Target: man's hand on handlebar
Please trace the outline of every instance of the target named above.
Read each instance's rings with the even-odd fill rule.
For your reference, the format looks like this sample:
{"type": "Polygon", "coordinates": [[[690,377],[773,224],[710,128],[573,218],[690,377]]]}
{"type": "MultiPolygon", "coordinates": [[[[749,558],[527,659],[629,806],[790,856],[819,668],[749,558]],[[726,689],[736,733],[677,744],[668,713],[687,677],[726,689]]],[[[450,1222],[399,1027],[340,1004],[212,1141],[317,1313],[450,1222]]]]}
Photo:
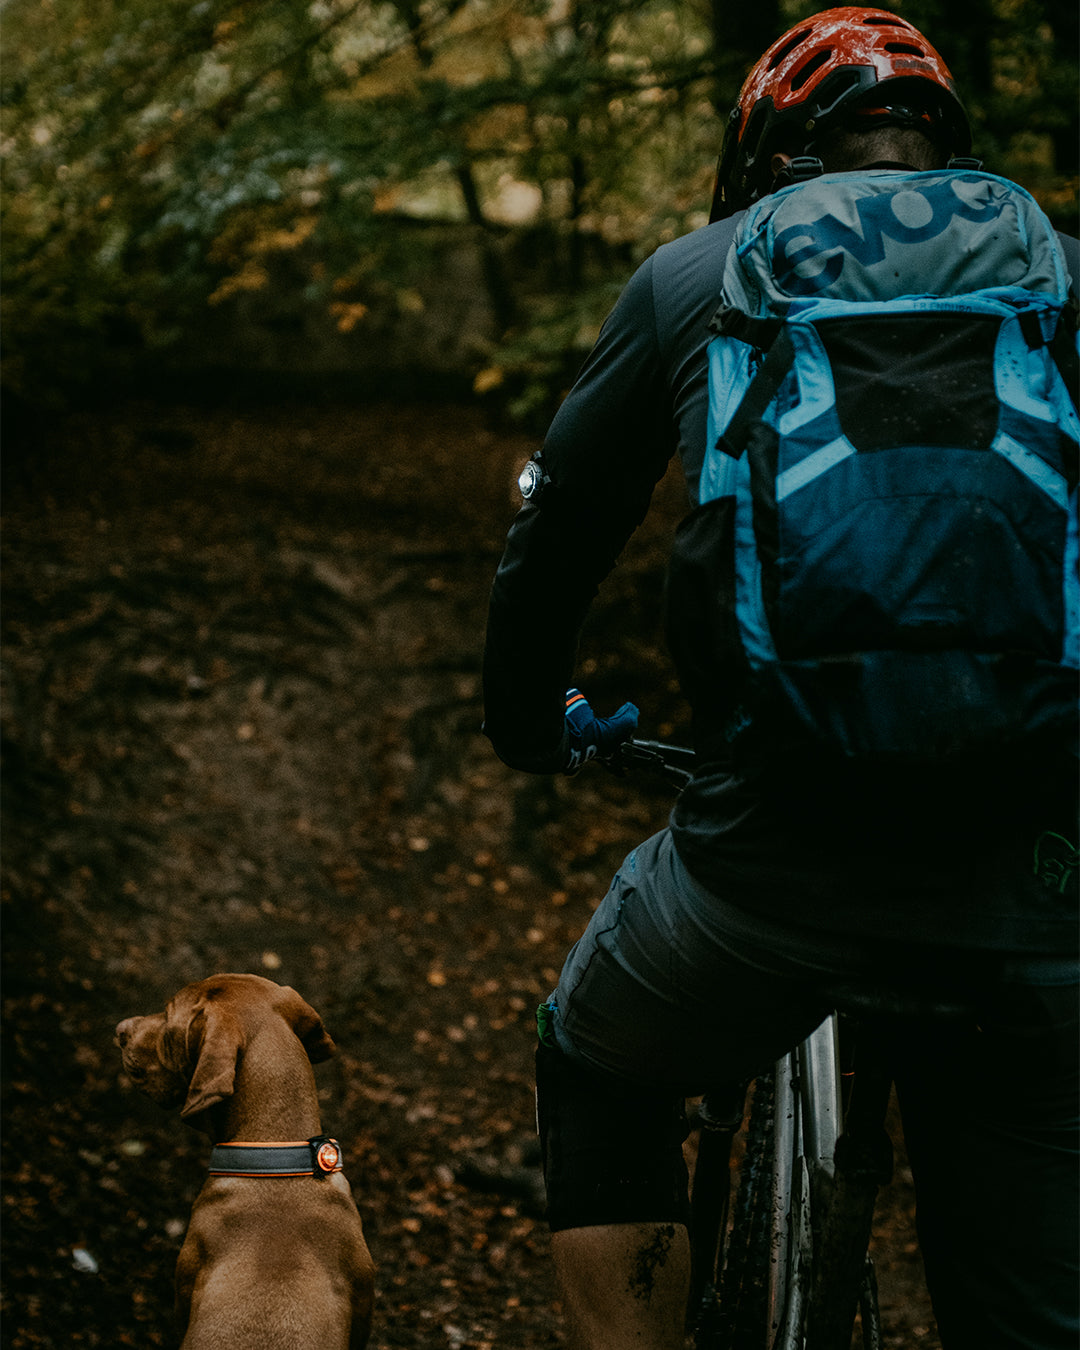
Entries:
{"type": "Polygon", "coordinates": [[[588,761],[595,758],[605,763],[613,763],[623,742],[632,737],[637,728],[639,715],[638,708],[630,702],[625,703],[609,718],[598,718],[580,689],[572,688],[566,694],[566,723],[569,736],[569,748],[562,772],[573,775],[588,761]]]}

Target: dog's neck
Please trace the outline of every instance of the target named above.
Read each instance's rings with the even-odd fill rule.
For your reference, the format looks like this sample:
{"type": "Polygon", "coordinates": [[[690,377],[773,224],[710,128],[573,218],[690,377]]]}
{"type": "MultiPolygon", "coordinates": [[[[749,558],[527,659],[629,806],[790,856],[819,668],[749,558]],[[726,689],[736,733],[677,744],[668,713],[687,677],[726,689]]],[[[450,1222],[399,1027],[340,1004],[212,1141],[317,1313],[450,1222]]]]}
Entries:
{"type": "Polygon", "coordinates": [[[272,1024],[266,1029],[260,1029],[241,1053],[238,1060],[233,1095],[208,1114],[215,1117],[210,1133],[215,1143],[236,1140],[252,1142],[274,1142],[307,1139],[321,1133],[321,1119],[313,1069],[299,1042],[289,1029],[272,1024]]]}

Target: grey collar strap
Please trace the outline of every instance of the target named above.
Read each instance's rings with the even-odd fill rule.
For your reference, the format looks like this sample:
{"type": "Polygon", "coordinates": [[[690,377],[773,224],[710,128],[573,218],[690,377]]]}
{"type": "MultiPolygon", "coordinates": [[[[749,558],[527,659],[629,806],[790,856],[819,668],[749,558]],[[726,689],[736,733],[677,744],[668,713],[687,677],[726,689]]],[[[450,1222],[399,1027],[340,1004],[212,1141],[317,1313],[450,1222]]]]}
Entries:
{"type": "Polygon", "coordinates": [[[253,1143],[238,1141],[216,1144],[212,1151],[209,1167],[209,1174],[219,1176],[272,1177],[314,1176],[320,1177],[342,1170],[343,1157],[339,1142],[327,1135],[319,1135],[308,1140],[268,1143],[253,1143]]]}

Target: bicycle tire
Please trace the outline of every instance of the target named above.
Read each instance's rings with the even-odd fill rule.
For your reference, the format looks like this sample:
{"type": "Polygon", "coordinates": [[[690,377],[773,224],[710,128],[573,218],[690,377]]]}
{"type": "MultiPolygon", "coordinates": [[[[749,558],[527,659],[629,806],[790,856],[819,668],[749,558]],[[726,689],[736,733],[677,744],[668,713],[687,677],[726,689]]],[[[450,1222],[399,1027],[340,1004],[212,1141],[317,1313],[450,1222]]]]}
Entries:
{"type": "Polygon", "coordinates": [[[744,1126],[746,1089],[744,1084],[740,1089],[724,1088],[718,1104],[713,1091],[703,1098],[696,1111],[698,1129],[689,1230],[691,1265],[691,1280],[687,1324],[697,1334],[704,1335],[704,1328],[715,1324],[717,1293],[717,1270],[727,1232],[731,1206],[732,1157],[736,1137],[744,1126]]]}
{"type": "MultiPolygon", "coordinates": [[[[858,1308],[861,1322],[863,1350],[882,1350],[882,1336],[875,1275],[868,1251],[870,1220],[884,1162],[868,1127],[883,1111],[880,1095],[887,1081],[873,1074],[855,1095],[860,1147],[854,1153],[840,1142],[842,1108],[836,1020],[831,1018],[753,1085],[742,1163],[713,1279],[708,1283],[694,1330],[694,1350],[849,1350],[858,1308]]],[[[704,1189],[726,1184],[726,1179],[709,1178],[706,1168],[704,1189]]]]}
{"type": "Polygon", "coordinates": [[[883,1326],[881,1319],[876,1272],[873,1261],[868,1254],[866,1261],[863,1281],[859,1296],[859,1308],[861,1323],[863,1350],[883,1350],[884,1342],[883,1326]]]}
{"type": "Polygon", "coordinates": [[[768,1344],[767,1306],[774,1135],[774,1081],[771,1072],[755,1080],[745,1137],[745,1147],[727,1229],[718,1252],[716,1273],[694,1330],[695,1350],[765,1350],[768,1344]]]}

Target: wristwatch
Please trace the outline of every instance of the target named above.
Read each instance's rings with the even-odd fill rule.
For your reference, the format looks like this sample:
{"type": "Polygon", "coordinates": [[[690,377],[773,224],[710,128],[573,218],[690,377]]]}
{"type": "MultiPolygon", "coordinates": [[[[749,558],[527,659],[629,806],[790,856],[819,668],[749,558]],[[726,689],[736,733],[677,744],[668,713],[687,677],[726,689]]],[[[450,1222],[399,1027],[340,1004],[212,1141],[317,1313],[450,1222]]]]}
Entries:
{"type": "Polygon", "coordinates": [[[543,469],[538,452],[525,466],[518,479],[518,487],[524,500],[529,501],[537,496],[550,479],[543,469]]]}

